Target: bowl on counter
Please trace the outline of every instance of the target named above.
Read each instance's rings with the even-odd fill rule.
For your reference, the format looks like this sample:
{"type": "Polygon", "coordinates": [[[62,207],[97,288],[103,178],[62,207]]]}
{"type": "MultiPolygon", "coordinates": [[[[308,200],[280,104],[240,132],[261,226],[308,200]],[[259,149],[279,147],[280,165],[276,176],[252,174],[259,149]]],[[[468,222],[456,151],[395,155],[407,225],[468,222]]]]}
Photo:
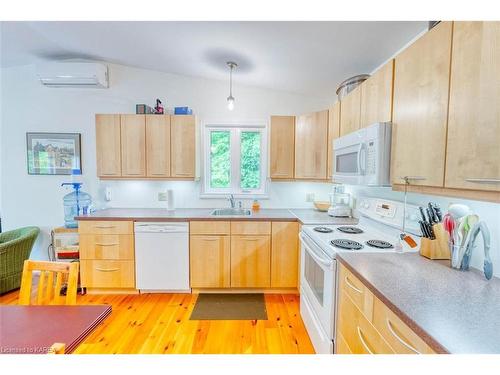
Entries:
{"type": "Polygon", "coordinates": [[[328,201],[313,201],[315,208],[319,211],[326,212],[330,206],[330,202],[328,201]]]}

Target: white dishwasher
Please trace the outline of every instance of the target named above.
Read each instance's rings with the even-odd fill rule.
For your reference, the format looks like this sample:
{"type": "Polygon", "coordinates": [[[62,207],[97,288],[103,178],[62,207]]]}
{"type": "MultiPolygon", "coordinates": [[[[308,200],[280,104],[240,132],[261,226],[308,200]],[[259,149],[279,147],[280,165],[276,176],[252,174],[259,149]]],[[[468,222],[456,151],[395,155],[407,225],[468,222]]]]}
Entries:
{"type": "Polygon", "coordinates": [[[180,223],[174,222],[138,222],[134,223],[135,239],[136,288],[143,292],[190,292],[189,277],[189,225],[185,222],[180,223]]]}

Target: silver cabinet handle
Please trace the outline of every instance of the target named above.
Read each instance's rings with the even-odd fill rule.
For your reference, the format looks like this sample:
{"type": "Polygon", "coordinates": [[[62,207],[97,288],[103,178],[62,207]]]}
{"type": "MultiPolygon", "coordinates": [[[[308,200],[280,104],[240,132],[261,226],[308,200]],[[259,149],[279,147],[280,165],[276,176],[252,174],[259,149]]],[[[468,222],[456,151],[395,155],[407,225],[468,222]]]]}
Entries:
{"type": "Polygon", "coordinates": [[[246,241],[257,241],[260,239],[258,238],[242,238],[246,241]]]}
{"type": "Polygon", "coordinates": [[[363,292],[363,291],[354,286],[349,280],[347,276],[345,276],[344,280],[346,284],[347,285],[352,289],[358,293],[362,294],[363,292]]]}
{"type": "Polygon", "coordinates": [[[393,330],[392,324],[388,318],[386,320],[386,324],[391,334],[404,346],[411,351],[417,354],[422,354],[410,345],[397,334],[394,329],[393,330]]]}
{"type": "Polygon", "coordinates": [[[202,238],[203,241],[216,241],[220,238],[215,237],[217,238],[202,238]]]}
{"type": "Polygon", "coordinates": [[[96,267],[95,269],[98,271],[105,272],[112,272],[119,271],[119,268],[117,268],[105,269],[96,267]]]}
{"type": "Polygon", "coordinates": [[[95,243],[95,245],[102,246],[117,246],[120,244],[116,243],[95,243]]]}
{"type": "Polygon", "coordinates": [[[192,173],[177,173],[179,172],[175,173],[172,175],[185,176],[192,176],[192,173]]]}
{"type": "Polygon", "coordinates": [[[357,332],[361,342],[366,351],[370,354],[374,354],[370,349],[366,342],[365,341],[364,336],[359,326],[357,326],[357,332]]]}
{"type": "Polygon", "coordinates": [[[94,228],[99,229],[106,229],[115,228],[115,226],[111,225],[104,225],[100,226],[94,226],[94,228]]]}
{"type": "Polygon", "coordinates": [[[425,180],[428,178],[421,176],[404,176],[400,177],[402,180],[407,181],[411,180],[416,181],[420,181],[425,180]]]}
{"type": "Polygon", "coordinates": [[[465,181],[474,183],[487,184],[498,184],[500,183],[500,179],[490,178],[466,178],[465,181]]]}

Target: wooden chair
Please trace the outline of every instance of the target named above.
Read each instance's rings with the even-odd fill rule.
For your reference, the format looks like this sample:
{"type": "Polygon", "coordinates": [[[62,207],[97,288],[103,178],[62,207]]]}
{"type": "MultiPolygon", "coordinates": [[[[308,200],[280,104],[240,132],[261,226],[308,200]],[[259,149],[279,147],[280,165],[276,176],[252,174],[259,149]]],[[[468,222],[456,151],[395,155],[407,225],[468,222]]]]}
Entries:
{"type": "Polygon", "coordinates": [[[76,303],[79,263],[77,262],[68,263],[58,262],[36,261],[27,260],[24,262],[19,299],[19,305],[31,305],[33,271],[40,271],[40,275],[38,285],[36,297],[36,304],[41,305],[75,305],[76,303]],[[66,296],[59,296],[64,279],[66,279],[67,285],[66,296]]]}

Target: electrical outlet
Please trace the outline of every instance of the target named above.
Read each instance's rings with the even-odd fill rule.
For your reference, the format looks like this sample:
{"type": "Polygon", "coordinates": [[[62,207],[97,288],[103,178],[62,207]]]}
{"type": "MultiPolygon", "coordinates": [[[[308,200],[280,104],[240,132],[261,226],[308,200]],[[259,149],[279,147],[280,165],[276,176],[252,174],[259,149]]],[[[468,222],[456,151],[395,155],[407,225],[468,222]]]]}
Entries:
{"type": "Polygon", "coordinates": [[[306,196],[306,202],[313,202],[315,198],[315,194],[313,193],[307,193],[306,196]]]}
{"type": "Polygon", "coordinates": [[[158,195],[158,201],[167,201],[168,199],[168,197],[167,192],[159,192],[158,195]]]}

